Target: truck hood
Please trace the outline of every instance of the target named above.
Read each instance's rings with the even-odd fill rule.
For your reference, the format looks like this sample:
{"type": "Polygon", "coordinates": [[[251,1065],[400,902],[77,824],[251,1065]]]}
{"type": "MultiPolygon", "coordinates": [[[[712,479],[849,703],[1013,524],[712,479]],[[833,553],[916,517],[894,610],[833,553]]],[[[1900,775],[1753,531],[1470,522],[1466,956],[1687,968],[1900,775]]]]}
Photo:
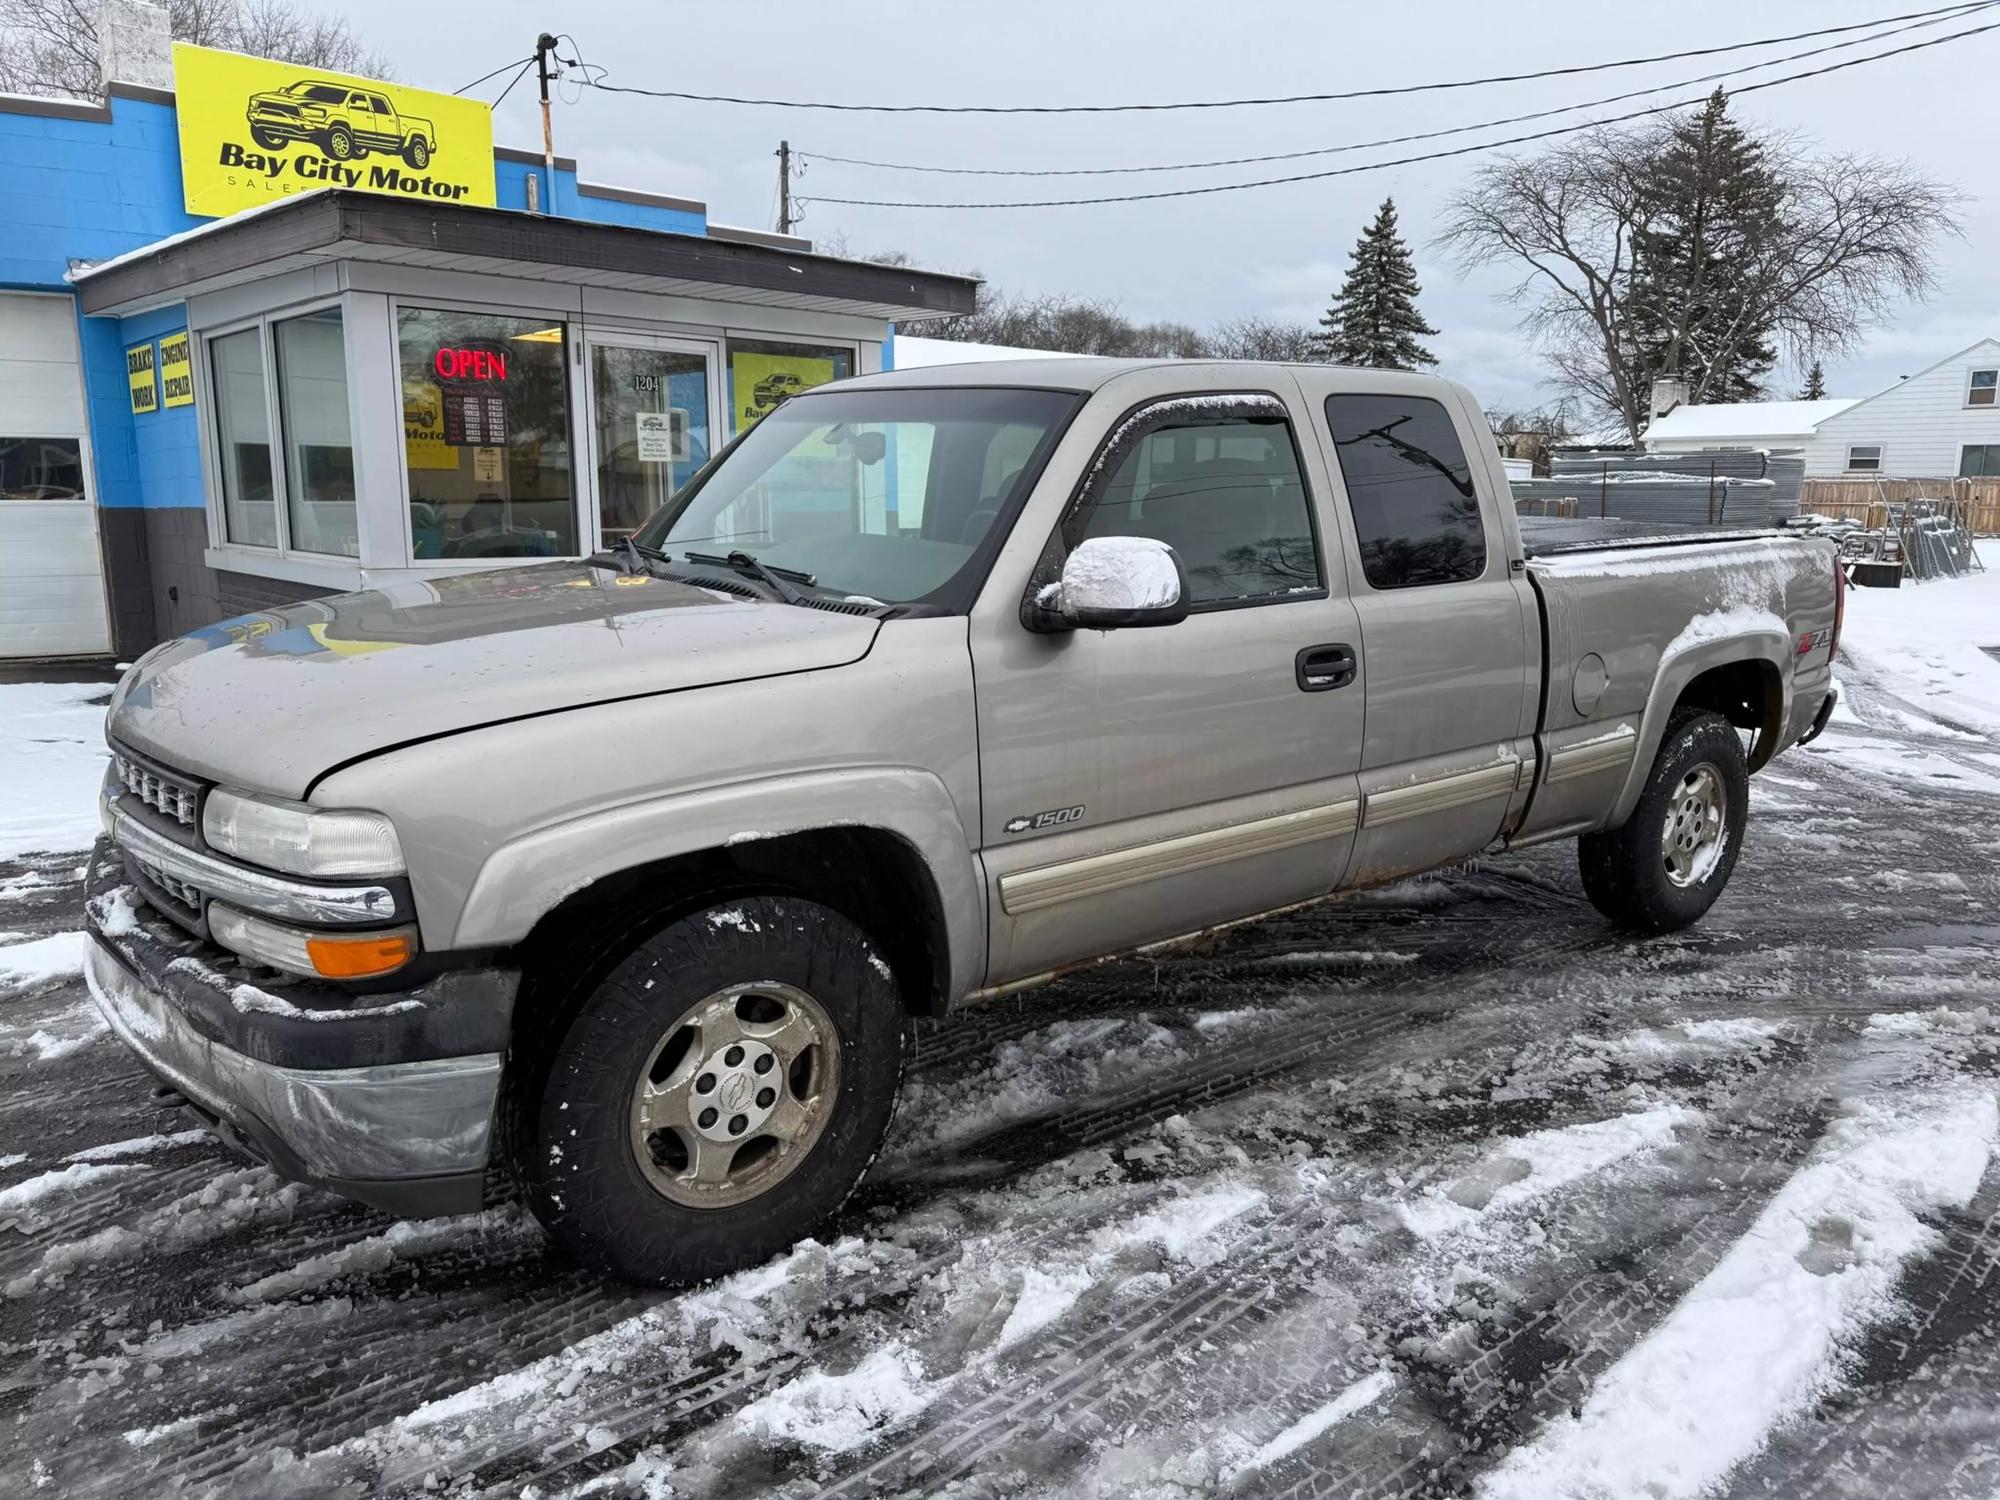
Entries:
{"type": "Polygon", "coordinates": [[[879,625],[874,618],[728,596],[675,582],[561,562],[402,583],[247,615],[195,631],[148,654],[124,677],[111,702],[108,725],[113,738],[172,767],[220,782],[297,799],[330,768],[392,747],[529,715],[784,673],[840,667],[866,655],[879,625]]]}

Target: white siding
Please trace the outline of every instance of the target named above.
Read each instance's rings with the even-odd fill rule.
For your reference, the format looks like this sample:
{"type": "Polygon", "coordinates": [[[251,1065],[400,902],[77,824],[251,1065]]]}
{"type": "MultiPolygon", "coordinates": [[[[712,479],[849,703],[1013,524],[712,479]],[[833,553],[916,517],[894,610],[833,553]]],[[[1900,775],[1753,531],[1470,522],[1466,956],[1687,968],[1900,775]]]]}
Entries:
{"type": "Polygon", "coordinates": [[[1819,424],[1815,437],[1805,445],[1807,475],[1839,475],[1846,472],[1847,448],[1855,444],[1880,444],[1883,450],[1882,475],[1893,477],[1940,477],[1958,474],[1961,447],[1967,443],[2000,444],[2000,407],[1967,408],[1965,401],[1969,372],[1975,368],[2000,368],[2000,340],[1989,339],[1819,424]]]}

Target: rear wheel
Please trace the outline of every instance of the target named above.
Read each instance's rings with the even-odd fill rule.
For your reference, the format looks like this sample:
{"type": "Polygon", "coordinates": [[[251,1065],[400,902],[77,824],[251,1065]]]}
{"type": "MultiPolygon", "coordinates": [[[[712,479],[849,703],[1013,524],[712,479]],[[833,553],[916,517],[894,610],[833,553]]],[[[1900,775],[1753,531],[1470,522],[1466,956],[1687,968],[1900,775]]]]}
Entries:
{"type": "Polygon", "coordinates": [[[413,136],[404,146],[402,154],[407,165],[416,170],[422,170],[426,168],[431,158],[431,147],[421,136],[413,136]]]}
{"type": "Polygon", "coordinates": [[[585,1001],[557,1048],[521,1164],[535,1211],[553,1235],[592,1268],[633,1281],[664,1284],[702,1279],[762,1261],[817,1229],[857,1185],[887,1132],[900,1079],[905,1025],[891,973],[862,929],[830,909],[793,897],[757,897],[704,910],[673,923],[638,945],[585,1001]]]}
{"type": "Polygon", "coordinates": [[[1717,713],[1683,708],[1672,716],[1649,778],[1629,820],[1620,828],[1579,838],[1579,865],[1586,894],[1598,911],[1622,927],[1649,935],[1679,930],[1699,919],[1718,898],[1736,863],[1747,818],[1748,776],[1742,744],[1736,730],[1717,713]]]}

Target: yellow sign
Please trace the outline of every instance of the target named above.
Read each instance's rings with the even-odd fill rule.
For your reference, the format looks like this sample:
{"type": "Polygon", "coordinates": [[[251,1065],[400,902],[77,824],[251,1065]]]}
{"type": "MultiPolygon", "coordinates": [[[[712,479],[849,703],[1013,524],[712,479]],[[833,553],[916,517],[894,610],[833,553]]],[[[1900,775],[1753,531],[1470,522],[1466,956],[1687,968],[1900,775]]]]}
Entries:
{"type": "Polygon", "coordinates": [[[157,412],[159,403],[155,372],[155,349],[152,341],[126,347],[131,410],[135,415],[157,412]]]}
{"type": "Polygon", "coordinates": [[[164,407],[171,408],[190,405],[194,399],[192,386],[193,378],[189,335],[185,329],[163,337],[159,340],[159,365],[164,407]]]}
{"type": "Polygon", "coordinates": [[[491,206],[496,202],[491,111],[483,102],[401,87],[328,71],[176,43],[173,49],[185,207],[192,215],[223,216],[317,188],[347,188],[426,200],[491,206]]]}
{"type": "Polygon", "coordinates": [[[746,431],[788,396],[834,380],[835,366],[834,360],[783,354],[731,352],[730,365],[737,432],[746,431]]]}
{"type": "Polygon", "coordinates": [[[407,464],[411,470],[455,470],[459,468],[459,449],[444,442],[442,395],[437,385],[426,383],[404,385],[404,416],[407,464]]]}

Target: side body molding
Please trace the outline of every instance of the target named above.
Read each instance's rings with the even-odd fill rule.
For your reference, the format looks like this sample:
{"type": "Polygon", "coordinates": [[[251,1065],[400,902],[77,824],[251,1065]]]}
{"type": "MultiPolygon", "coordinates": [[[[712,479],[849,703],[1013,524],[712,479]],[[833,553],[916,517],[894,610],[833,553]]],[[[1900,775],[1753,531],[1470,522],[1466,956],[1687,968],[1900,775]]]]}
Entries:
{"type": "Polygon", "coordinates": [[[1768,667],[1778,679],[1781,695],[1790,692],[1791,639],[1782,622],[1773,614],[1768,628],[1736,633],[1726,638],[1695,643],[1661,660],[1639,730],[1638,743],[1623,787],[1605,827],[1618,828],[1628,820],[1651,773],[1672,710],[1686,686],[1704,671],[1749,660],[1768,667]]]}
{"type": "Polygon", "coordinates": [[[958,809],[942,780],[929,771],[903,766],[871,766],[751,780],[644,800],[594,812],[524,834],[492,851],[473,880],[449,946],[458,949],[504,946],[523,940],[542,916],[589,882],[650,862],[754,839],[833,827],[880,829],[907,843],[926,867],[944,917],[949,945],[950,1003],[978,986],[986,966],[985,883],[958,809]]]}

